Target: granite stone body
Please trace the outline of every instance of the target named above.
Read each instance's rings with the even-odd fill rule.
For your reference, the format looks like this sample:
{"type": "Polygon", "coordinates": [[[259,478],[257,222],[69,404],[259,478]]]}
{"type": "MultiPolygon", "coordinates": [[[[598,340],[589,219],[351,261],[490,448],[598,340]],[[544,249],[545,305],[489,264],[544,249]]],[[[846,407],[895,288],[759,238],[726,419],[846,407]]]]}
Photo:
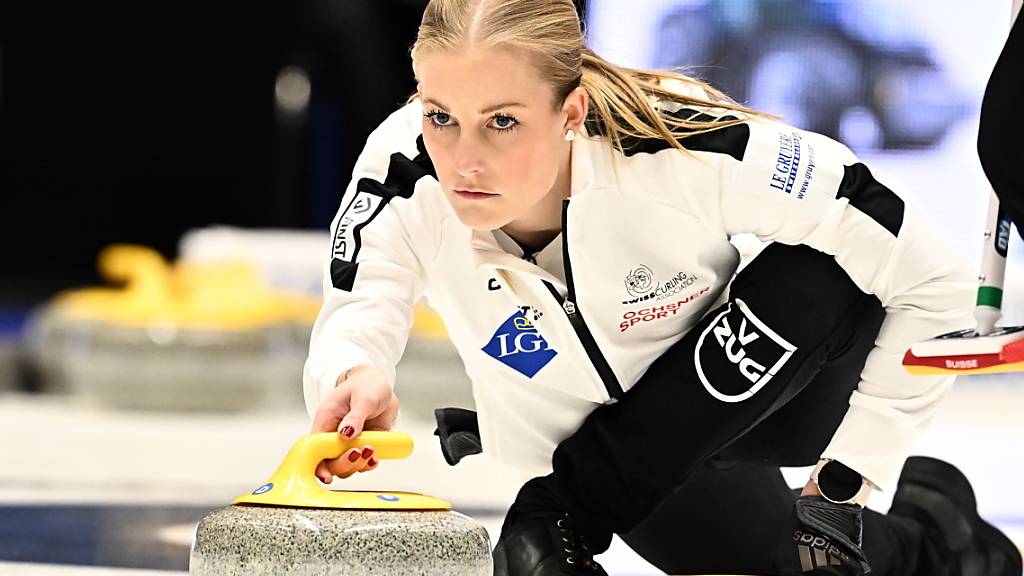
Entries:
{"type": "Polygon", "coordinates": [[[47,391],[69,393],[87,402],[120,409],[196,412],[239,412],[259,410],[294,410],[302,407],[301,372],[308,350],[309,326],[281,325],[249,330],[220,331],[167,327],[123,326],[102,322],[71,319],[52,310],[45,310],[32,317],[29,333],[29,348],[47,391]]]}
{"type": "Polygon", "coordinates": [[[306,576],[337,575],[490,576],[492,572],[489,537],[484,528],[463,514],[447,511],[334,510],[242,505],[235,505],[216,510],[205,517],[198,525],[190,557],[190,575],[195,576],[306,576]]]}

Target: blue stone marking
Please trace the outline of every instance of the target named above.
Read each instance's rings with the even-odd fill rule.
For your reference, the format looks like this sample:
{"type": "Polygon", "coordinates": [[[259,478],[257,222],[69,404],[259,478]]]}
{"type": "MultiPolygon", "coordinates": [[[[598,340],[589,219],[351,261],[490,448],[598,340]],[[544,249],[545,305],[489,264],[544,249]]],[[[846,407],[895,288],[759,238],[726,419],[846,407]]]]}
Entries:
{"type": "Polygon", "coordinates": [[[376,498],[389,502],[396,502],[400,500],[400,498],[396,496],[383,494],[379,494],[376,498]]]}
{"type": "Polygon", "coordinates": [[[268,483],[258,488],[252,492],[252,495],[260,495],[269,492],[273,487],[273,483],[268,483]]]}

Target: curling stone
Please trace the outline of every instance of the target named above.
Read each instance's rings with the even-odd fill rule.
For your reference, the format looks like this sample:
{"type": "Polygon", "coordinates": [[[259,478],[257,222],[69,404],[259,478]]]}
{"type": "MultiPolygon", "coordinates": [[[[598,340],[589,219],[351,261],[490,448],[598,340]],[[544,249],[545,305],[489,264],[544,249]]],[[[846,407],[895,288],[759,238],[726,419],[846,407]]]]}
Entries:
{"type": "Polygon", "coordinates": [[[380,459],[405,458],[412,451],[412,439],[408,435],[394,432],[366,432],[356,439],[346,440],[336,433],[310,434],[298,440],[270,480],[250,493],[236,498],[233,505],[213,511],[198,524],[191,550],[189,571],[192,576],[420,575],[425,576],[484,576],[493,574],[487,530],[466,516],[452,511],[450,503],[424,495],[404,492],[331,491],[315,478],[315,468],[322,459],[336,458],[352,447],[371,445],[380,459]]]}
{"type": "Polygon", "coordinates": [[[98,267],[105,278],[124,287],[97,287],[65,291],[33,315],[29,332],[29,346],[48,390],[69,392],[84,401],[118,408],[189,411],[239,411],[253,409],[294,409],[302,406],[301,384],[298,376],[308,351],[309,331],[321,303],[316,299],[275,291],[267,286],[252,266],[244,262],[208,264],[167,263],[159,253],[145,247],[117,245],[102,250],[98,267]]]}

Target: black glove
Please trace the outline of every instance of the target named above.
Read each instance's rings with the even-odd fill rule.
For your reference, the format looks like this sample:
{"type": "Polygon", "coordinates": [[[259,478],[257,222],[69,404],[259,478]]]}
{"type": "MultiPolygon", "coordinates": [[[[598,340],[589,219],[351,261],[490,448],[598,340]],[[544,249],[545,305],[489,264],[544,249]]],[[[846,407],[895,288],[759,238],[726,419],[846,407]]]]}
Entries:
{"type": "Polygon", "coordinates": [[[863,576],[871,572],[862,549],[862,507],[850,504],[834,504],[818,496],[802,496],[797,499],[788,529],[774,561],[778,573],[783,576],[823,575],[842,576],[863,576]]]}
{"type": "Polygon", "coordinates": [[[437,427],[433,434],[439,437],[442,452],[447,463],[454,466],[465,456],[481,453],[482,448],[476,414],[474,411],[457,408],[439,408],[434,411],[437,427]]]}

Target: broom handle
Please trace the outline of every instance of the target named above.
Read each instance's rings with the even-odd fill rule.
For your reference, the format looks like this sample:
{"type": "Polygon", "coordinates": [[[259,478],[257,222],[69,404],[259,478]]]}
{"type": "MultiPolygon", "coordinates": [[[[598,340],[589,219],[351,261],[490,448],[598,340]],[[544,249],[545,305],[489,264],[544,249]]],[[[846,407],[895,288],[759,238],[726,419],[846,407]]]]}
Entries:
{"type": "Polygon", "coordinates": [[[990,334],[1001,317],[1001,310],[1007,251],[1010,235],[1010,220],[999,210],[999,201],[993,190],[990,194],[988,217],[984,237],[981,272],[974,316],[977,321],[977,334],[984,336],[990,334]]]}
{"type": "MultiPolygon", "coordinates": [[[[991,190],[986,230],[985,228],[981,271],[975,313],[977,324],[976,333],[983,336],[990,334],[1002,316],[1001,309],[1007,252],[1011,233],[1011,223],[1008,217],[1000,212],[998,196],[991,190]]],[[[1013,0],[1011,7],[1011,26],[1021,10],[1023,0],[1013,0]]]]}

